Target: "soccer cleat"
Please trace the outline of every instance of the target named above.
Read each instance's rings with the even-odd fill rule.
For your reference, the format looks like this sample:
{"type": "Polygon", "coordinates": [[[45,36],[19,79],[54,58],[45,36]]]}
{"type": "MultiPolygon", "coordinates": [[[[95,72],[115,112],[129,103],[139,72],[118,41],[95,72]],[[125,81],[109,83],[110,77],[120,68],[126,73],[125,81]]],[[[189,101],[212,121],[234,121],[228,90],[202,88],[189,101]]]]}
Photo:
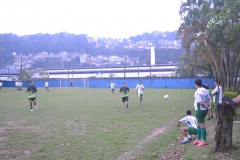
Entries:
{"type": "Polygon", "coordinates": [[[33,109],[30,110],[33,111],[33,109]]]}
{"type": "Polygon", "coordinates": [[[197,145],[201,143],[201,141],[200,140],[196,140],[192,143],[195,145],[197,145]]]}
{"type": "Polygon", "coordinates": [[[188,141],[191,141],[192,139],[193,138],[188,138],[188,141]]]}
{"type": "Polygon", "coordinates": [[[189,142],[188,140],[185,140],[181,141],[181,144],[185,144],[189,142]]]}
{"type": "Polygon", "coordinates": [[[200,142],[197,146],[203,146],[208,145],[206,142],[202,141],[201,140],[201,144],[200,142]]]}
{"type": "Polygon", "coordinates": [[[37,108],[37,104],[36,106],[33,107],[37,108]]]}

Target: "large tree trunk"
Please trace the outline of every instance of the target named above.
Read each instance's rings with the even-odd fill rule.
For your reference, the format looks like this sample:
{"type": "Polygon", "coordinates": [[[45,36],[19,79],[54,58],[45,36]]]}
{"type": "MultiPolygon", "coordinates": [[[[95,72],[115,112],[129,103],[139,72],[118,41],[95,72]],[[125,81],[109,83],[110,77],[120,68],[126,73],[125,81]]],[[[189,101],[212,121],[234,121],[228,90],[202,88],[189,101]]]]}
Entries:
{"type": "Polygon", "coordinates": [[[232,138],[233,120],[233,115],[234,111],[232,107],[229,105],[225,103],[223,104],[218,104],[217,109],[217,122],[215,128],[215,135],[212,147],[212,151],[215,152],[222,152],[226,151],[232,147],[232,138]]]}

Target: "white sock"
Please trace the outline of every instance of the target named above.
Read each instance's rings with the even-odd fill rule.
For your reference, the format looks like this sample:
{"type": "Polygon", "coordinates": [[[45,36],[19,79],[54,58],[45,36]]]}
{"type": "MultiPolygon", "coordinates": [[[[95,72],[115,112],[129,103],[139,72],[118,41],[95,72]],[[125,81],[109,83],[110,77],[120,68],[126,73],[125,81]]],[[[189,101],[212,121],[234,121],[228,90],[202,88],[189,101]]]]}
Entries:
{"type": "Polygon", "coordinates": [[[184,137],[184,140],[188,140],[188,137],[184,137]]]}
{"type": "Polygon", "coordinates": [[[189,136],[188,134],[188,138],[191,138],[190,134],[189,136]]]}

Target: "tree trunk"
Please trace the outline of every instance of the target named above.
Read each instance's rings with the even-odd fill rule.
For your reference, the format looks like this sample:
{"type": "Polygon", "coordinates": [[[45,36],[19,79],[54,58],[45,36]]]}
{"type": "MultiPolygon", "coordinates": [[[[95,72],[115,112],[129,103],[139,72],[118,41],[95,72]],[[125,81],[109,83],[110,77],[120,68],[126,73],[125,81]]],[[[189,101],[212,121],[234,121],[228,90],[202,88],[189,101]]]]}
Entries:
{"type": "Polygon", "coordinates": [[[232,107],[229,105],[225,103],[223,104],[218,104],[217,109],[217,121],[214,131],[215,129],[215,134],[213,143],[212,148],[212,152],[222,152],[226,151],[232,147],[232,138],[233,120],[233,115],[234,111],[232,107]]]}
{"type": "Polygon", "coordinates": [[[237,81],[240,67],[240,63],[238,63],[235,77],[234,78],[234,92],[238,91],[236,87],[237,87],[237,81]]]}

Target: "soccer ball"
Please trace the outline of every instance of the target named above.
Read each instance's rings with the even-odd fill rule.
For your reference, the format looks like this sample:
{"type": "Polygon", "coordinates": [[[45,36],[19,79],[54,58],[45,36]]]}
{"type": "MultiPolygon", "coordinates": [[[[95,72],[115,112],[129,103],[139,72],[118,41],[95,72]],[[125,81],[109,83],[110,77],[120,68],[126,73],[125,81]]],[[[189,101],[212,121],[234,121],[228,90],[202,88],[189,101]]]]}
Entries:
{"type": "Polygon", "coordinates": [[[170,96],[166,95],[165,94],[164,99],[168,99],[169,97],[170,96]]]}

